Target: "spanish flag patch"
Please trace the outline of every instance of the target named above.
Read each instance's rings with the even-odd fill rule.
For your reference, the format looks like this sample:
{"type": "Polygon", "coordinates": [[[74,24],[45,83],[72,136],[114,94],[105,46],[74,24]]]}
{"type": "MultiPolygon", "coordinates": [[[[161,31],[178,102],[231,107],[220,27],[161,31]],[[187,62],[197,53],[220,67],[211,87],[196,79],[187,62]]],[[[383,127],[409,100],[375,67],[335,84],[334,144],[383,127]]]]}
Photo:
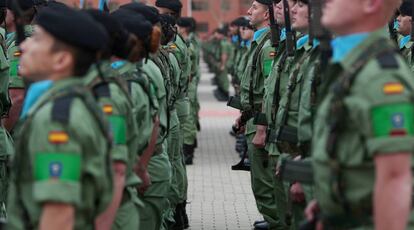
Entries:
{"type": "Polygon", "coordinates": [[[111,105],[107,105],[109,104],[103,106],[103,112],[108,115],[111,115],[113,112],[113,106],[111,105]]]}
{"type": "Polygon", "coordinates": [[[69,136],[66,132],[62,131],[50,131],[48,135],[48,139],[49,143],[56,144],[64,144],[68,142],[69,140],[69,136]]]}
{"type": "Polygon", "coordinates": [[[176,49],[178,47],[174,44],[173,44],[169,46],[169,48],[174,49],[176,49]]]}
{"type": "Polygon", "coordinates": [[[269,53],[269,57],[275,57],[277,53],[274,51],[273,51],[269,53]]]}
{"type": "Polygon", "coordinates": [[[399,94],[400,94],[404,91],[404,87],[401,83],[397,82],[393,82],[395,83],[386,83],[383,88],[383,92],[388,95],[399,94]]]}

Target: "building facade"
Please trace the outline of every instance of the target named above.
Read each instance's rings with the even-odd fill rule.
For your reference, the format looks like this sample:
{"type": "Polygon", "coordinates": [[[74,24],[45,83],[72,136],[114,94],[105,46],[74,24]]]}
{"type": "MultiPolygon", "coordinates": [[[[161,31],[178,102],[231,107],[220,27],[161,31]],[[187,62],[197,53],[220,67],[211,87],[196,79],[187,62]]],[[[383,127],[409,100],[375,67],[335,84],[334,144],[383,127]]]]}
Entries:
{"type": "MultiPolygon", "coordinates": [[[[197,21],[197,29],[202,37],[210,33],[216,29],[235,19],[241,15],[247,15],[247,11],[254,0],[181,0],[183,7],[182,16],[193,16],[197,21]]],[[[133,1],[142,2],[153,5],[156,0],[109,0],[110,9],[116,9],[120,5],[128,3],[133,1]]],[[[84,1],[85,6],[90,7],[97,7],[100,0],[61,0],[71,5],[79,6],[80,2],[84,1]]]]}

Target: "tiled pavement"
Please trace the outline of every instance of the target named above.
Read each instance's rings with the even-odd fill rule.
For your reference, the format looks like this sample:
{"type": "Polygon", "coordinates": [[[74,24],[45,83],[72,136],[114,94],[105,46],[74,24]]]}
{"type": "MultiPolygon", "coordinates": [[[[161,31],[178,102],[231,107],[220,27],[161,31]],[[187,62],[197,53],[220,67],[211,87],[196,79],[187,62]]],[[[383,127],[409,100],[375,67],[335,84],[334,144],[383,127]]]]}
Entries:
{"type": "Polygon", "coordinates": [[[187,207],[190,220],[191,230],[247,230],[251,229],[252,223],[260,217],[255,204],[250,185],[250,177],[248,172],[235,171],[231,171],[231,166],[240,160],[234,149],[235,139],[228,134],[232,123],[239,113],[233,109],[226,107],[225,103],[216,101],[213,95],[214,88],[210,83],[213,75],[207,72],[205,65],[203,63],[203,73],[199,88],[199,95],[201,106],[201,112],[200,112],[202,131],[198,134],[199,147],[196,151],[194,165],[187,168],[189,181],[188,201],[191,203],[187,207]]]}

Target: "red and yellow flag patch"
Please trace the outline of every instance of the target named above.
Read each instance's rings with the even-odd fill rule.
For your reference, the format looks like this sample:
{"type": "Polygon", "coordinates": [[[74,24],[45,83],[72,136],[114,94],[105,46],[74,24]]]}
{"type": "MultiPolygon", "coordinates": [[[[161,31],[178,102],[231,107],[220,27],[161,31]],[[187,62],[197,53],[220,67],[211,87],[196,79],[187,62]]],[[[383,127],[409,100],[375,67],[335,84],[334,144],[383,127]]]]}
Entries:
{"type": "Polygon", "coordinates": [[[111,115],[113,113],[113,109],[112,105],[104,105],[103,108],[103,112],[108,115],[111,115]]]}
{"type": "Polygon", "coordinates": [[[22,53],[20,52],[22,51],[15,51],[14,53],[14,57],[20,57],[22,53]]]}
{"type": "Polygon", "coordinates": [[[48,135],[48,141],[53,144],[64,144],[68,142],[69,140],[69,136],[66,132],[62,131],[50,131],[48,135]]]}
{"type": "Polygon", "coordinates": [[[393,82],[395,83],[386,83],[383,88],[383,92],[388,95],[399,94],[403,93],[404,89],[404,87],[401,83],[397,82],[393,82]]]}
{"type": "Polygon", "coordinates": [[[269,57],[274,57],[278,54],[274,51],[273,51],[269,53],[269,57]]]}

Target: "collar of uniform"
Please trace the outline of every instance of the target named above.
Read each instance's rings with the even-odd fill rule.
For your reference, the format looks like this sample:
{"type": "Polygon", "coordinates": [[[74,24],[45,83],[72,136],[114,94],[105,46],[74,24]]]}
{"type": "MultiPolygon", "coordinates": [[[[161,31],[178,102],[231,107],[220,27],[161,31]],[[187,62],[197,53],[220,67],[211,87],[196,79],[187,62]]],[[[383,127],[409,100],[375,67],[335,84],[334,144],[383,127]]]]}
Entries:
{"type": "Polygon", "coordinates": [[[239,36],[237,35],[233,35],[231,38],[233,44],[235,44],[239,43],[239,36]]]}
{"type": "Polygon", "coordinates": [[[41,97],[43,95],[52,87],[53,83],[53,81],[49,80],[45,80],[37,82],[36,82],[30,85],[29,89],[28,90],[23,104],[22,111],[20,117],[24,119],[27,115],[29,111],[33,106],[41,97]]]}
{"type": "Polygon", "coordinates": [[[369,35],[369,33],[356,33],[358,34],[353,34],[349,35],[336,37],[332,42],[333,53],[333,57],[332,58],[333,62],[341,62],[349,55],[347,54],[353,53],[350,51],[354,51],[354,48],[360,45],[369,35]]]}
{"type": "Polygon", "coordinates": [[[306,52],[307,51],[309,50],[312,49],[312,46],[309,45],[309,35],[307,34],[303,36],[297,40],[296,47],[297,50],[304,48],[306,52]]]}
{"type": "Polygon", "coordinates": [[[56,81],[54,81],[52,85],[46,90],[44,92],[36,101],[31,107],[26,114],[26,116],[27,116],[35,111],[39,105],[40,105],[52,95],[56,92],[58,92],[70,87],[77,85],[78,86],[83,86],[84,84],[82,80],[84,79],[77,77],[68,77],[68,78],[56,81]]]}
{"type": "MultiPolygon", "coordinates": [[[[380,38],[389,38],[389,37],[385,28],[384,28],[379,29],[379,30],[362,34],[357,34],[359,35],[355,40],[351,39],[346,42],[351,42],[351,44],[347,44],[353,48],[349,49],[348,47],[347,51],[341,60],[337,61],[346,69],[350,68],[353,63],[366,51],[367,46],[372,45],[370,44],[380,38]],[[354,44],[352,44],[353,41],[354,44]]],[[[335,53],[335,49],[334,47],[334,51],[335,53]]]]}
{"type": "Polygon", "coordinates": [[[283,27],[280,32],[280,41],[282,41],[286,40],[286,29],[287,28],[283,27]]]}
{"type": "Polygon", "coordinates": [[[257,42],[258,44],[263,39],[265,35],[270,29],[269,27],[265,27],[263,28],[258,30],[254,32],[253,41],[257,42]]]}
{"type": "Polygon", "coordinates": [[[400,40],[399,47],[401,49],[406,48],[410,49],[408,48],[411,48],[412,44],[410,41],[411,41],[411,37],[412,36],[408,35],[404,37],[400,40]]]}
{"type": "Polygon", "coordinates": [[[251,44],[251,40],[244,40],[242,43],[242,47],[250,47],[251,44]]]}

